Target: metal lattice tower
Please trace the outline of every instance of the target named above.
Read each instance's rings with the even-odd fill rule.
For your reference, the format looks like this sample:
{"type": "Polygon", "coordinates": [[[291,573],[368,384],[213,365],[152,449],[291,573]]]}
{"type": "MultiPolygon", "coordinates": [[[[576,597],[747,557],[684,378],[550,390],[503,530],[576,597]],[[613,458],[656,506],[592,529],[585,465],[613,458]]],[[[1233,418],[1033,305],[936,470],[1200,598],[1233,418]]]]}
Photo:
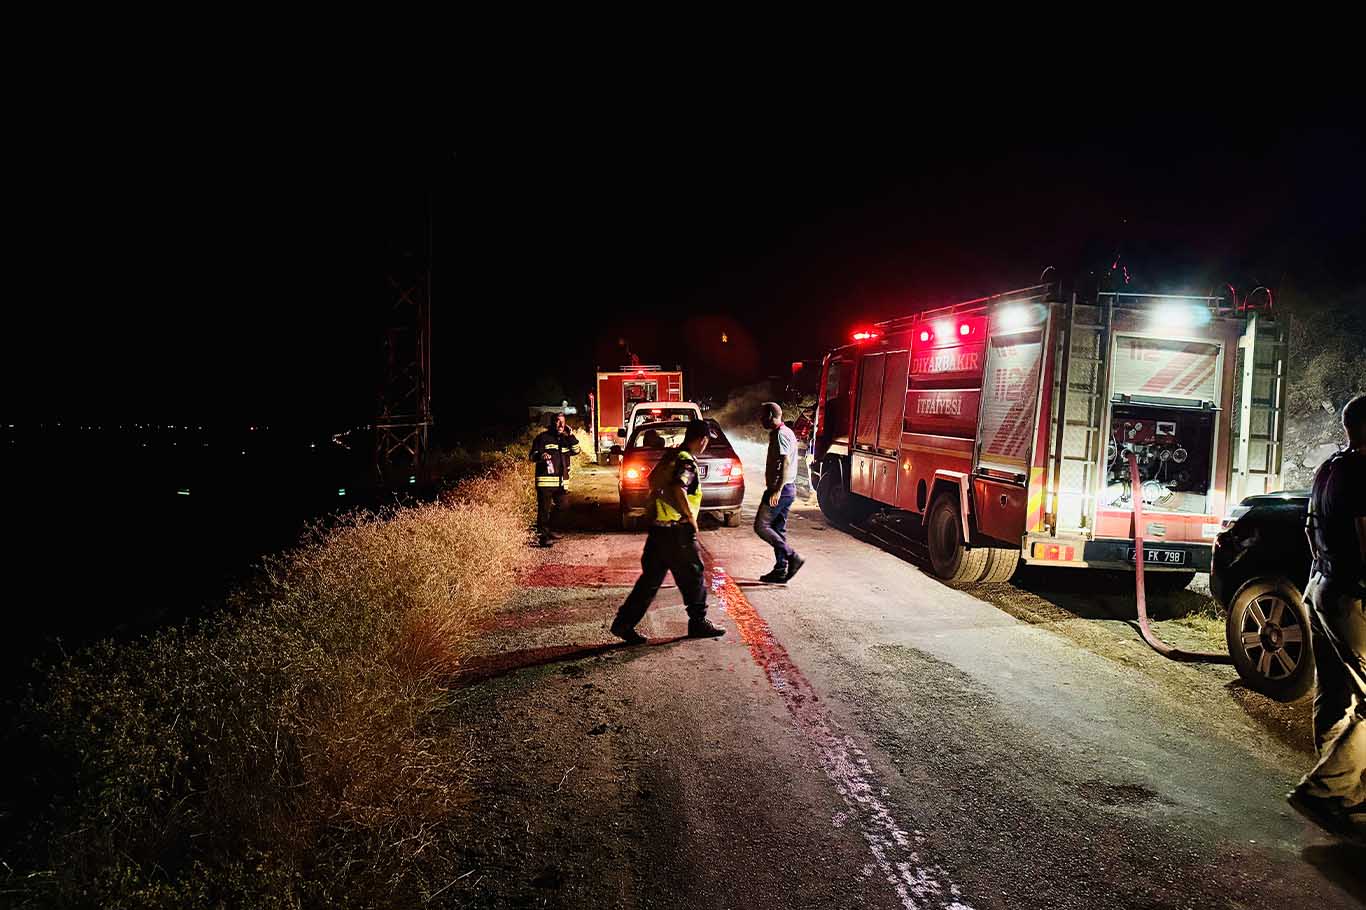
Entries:
{"type": "Polygon", "coordinates": [[[388,276],[391,297],[383,330],[384,372],[379,393],[378,412],[375,422],[375,467],[381,482],[405,481],[414,476],[421,482],[426,480],[428,445],[433,418],[431,410],[431,309],[430,305],[431,271],[430,209],[428,209],[424,242],[419,249],[398,250],[388,276]]]}

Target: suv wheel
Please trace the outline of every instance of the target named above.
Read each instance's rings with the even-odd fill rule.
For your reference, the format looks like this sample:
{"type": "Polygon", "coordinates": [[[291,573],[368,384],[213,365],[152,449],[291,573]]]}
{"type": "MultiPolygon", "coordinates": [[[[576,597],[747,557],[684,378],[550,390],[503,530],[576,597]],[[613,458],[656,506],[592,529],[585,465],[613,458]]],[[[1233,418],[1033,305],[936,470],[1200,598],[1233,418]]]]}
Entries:
{"type": "Polygon", "coordinates": [[[1314,676],[1308,616],[1298,589],[1287,578],[1254,578],[1243,585],[1231,601],[1226,622],[1226,638],[1228,647],[1239,675],[1252,688],[1278,701],[1293,701],[1304,695],[1313,686],[1314,676]]]}

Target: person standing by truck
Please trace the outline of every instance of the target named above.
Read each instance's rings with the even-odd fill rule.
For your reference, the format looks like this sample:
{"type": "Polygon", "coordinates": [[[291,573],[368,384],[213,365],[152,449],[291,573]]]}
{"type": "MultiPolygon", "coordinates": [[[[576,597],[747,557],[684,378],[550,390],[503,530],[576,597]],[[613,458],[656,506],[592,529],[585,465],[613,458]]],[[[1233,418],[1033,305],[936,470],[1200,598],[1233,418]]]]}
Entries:
{"type": "Polygon", "coordinates": [[[796,497],[798,444],[793,430],[783,423],[781,407],[775,401],[761,404],[760,419],[763,428],[769,431],[769,442],[765,473],[765,490],[755,517],[754,529],[756,534],[773,548],[775,555],[775,567],[759,578],[768,583],[785,583],[791,579],[805,562],[789,545],[786,538],[786,525],[789,510],[796,497]]]}
{"type": "Polygon", "coordinates": [[[547,429],[534,438],[530,452],[530,460],[535,464],[538,546],[549,547],[558,536],[551,529],[552,514],[564,503],[572,458],[580,453],[580,449],[576,437],[568,431],[563,413],[547,415],[547,429]]]}
{"type": "Polygon", "coordinates": [[[1366,845],[1366,671],[1366,498],[1366,395],[1357,395],[1344,407],[1342,418],[1348,448],[1333,455],[1315,471],[1306,525],[1313,561],[1305,598],[1310,608],[1312,647],[1317,674],[1314,708],[1314,732],[1319,761],[1287,797],[1293,808],[1329,832],[1366,845]]]}

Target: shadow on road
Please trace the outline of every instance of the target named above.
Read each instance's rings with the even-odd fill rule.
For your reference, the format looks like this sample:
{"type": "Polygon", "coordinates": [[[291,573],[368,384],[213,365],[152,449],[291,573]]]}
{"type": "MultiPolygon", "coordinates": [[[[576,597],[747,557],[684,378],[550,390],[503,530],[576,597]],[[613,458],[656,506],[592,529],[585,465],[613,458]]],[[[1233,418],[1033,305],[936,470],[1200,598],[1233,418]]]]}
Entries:
{"type": "Polygon", "coordinates": [[[1302,858],[1321,872],[1328,879],[1359,901],[1366,903],[1366,849],[1345,843],[1336,843],[1329,845],[1317,845],[1306,847],[1301,853],[1302,858]]]}
{"type": "MultiPolygon", "coordinates": [[[[1012,581],[998,584],[965,586],[965,590],[1029,622],[1046,622],[1070,618],[1126,621],[1136,619],[1135,582],[1132,572],[1021,566],[1012,581]],[[1033,601],[1032,608],[1022,615],[1012,608],[1012,601],[1033,601]]],[[[937,580],[930,569],[927,551],[921,537],[920,521],[914,516],[889,513],[880,513],[844,531],[917,567],[930,579],[951,588],[958,587],[937,580]]],[[[1183,590],[1175,593],[1149,592],[1147,598],[1150,613],[1155,619],[1171,619],[1212,613],[1212,599],[1198,591],[1183,590]]],[[[822,517],[813,516],[813,523],[828,524],[822,517]]]]}
{"type": "Polygon", "coordinates": [[[646,645],[634,646],[618,641],[590,645],[576,644],[532,648],[519,651],[473,657],[467,661],[456,675],[454,683],[460,686],[468,686],[512,673],[520,670],[560,663],[566,663],[615,651],[666,646],[689,640],[686,635],[673,637],[650,639],[646,645]]]}
{"type": "MultiPolygon", "coordinates": [[[[1149,660],[1132,646],[1141,642],[1136,626],[1135,578],[1131,572],[1022,566],[1011,582],[965,587],[965,592],[1030,625],[1047,627],[1095,653],[1134,666],[1146,666],[1152,673],[1161,660],[1149,660]]],[[[1159,635],[1188,650],[1220,652],[1226,647],[1220,607],[1196,583],[1191,589],[1168,593],[1148,593],[1149,613],[1158,624],[1159,635]]],[[[1289,703],[1277,702],[1246,687],[1235,677],[1224,687],[1231,698],[1245,714],[1289,747],[1312,755],[1311,723],[1308,698],[1289,703]]],[[[920,523],[915,517],[882,513],[841,531],[879,548],[920,569],[930,581],[938,583],[929,568],[927,554],[920,537],[920,523]]],[[[811,516],[812,526],[835,528],[818,513],[811,516]]]]}

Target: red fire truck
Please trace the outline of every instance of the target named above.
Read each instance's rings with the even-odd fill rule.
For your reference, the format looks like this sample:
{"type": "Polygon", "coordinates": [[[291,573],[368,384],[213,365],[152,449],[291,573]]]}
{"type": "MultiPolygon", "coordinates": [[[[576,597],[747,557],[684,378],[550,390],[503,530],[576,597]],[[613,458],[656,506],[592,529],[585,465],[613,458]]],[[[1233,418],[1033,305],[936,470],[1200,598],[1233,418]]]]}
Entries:
{"type": "Polygon", "coordinates": [[[1244,496],[1279,489],[1285,392],[1286,333],[1269,310],[1228,298],[1105,292],[1064,294],[1052,283],[912,314],[870,327],[824,358],[811,467],[821,509],[835,523],[857,522],[887,507],[917,516],[931,566],[939,577],[961,583],[1007,580],[1023,562],[1076,567],[1133,568],[1134,560],[1133,497],[1141,496],[1149,587],[1179,588],[1210,566],[1212,543],[1226,509],[1244,496]],[[1140,463],[1141,489],[1131,489],[1125,450],[1132,449],[1140,463]]]}
{"type": "Polygon", "coordinates": [[[654,401],[684,401],[681,369],[663,370],[659,365],[627,364],[612,372],[598,372],[595,393],[590,395],[591,417],[596,454],[600,464],[607,464],[611,446],[618,442],[617,431],[625,426],[632,406],[638,403],[654,401]]]}

